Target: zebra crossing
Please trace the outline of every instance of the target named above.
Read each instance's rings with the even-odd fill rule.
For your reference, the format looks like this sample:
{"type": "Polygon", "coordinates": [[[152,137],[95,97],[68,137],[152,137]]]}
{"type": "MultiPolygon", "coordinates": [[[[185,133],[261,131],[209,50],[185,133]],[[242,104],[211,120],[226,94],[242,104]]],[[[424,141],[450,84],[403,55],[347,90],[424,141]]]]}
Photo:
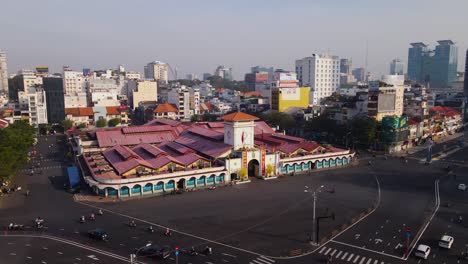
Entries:
{"type": "Polygon", "coordinates": [[[336,249],[329,247],[323,246],[318,253],[325,256],[330,256],[335,260],[339,260],[351,263],[358,264],[389,264],[391,263],[386,263],[378,260],[352,253],[336,249]]]}
{"type": "Polygon", "coordinates": [[[250,262],[248,263],[251,264],[271,264],[275,263],[275,260],[270,259],[264,256],[259,256],[261,257],[258,257],[250,262]]]}

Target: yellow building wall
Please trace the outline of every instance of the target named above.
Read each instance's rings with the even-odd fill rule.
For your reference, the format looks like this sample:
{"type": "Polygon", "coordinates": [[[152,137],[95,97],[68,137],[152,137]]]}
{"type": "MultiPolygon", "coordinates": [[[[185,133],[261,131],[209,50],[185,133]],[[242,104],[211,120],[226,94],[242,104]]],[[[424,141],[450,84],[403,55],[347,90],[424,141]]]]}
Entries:
{"type": "Polygon", "coordinates": [[[278,91],[277,96],[272,96],[272,109],[281,112],[283,112],[289,108],[293,107],[306,108],[309,106],[309,97],[310,87],[301,87],[297,88],[279,88],[278,91]],[[298,96],[292,96],[297,98],[291,99],[289,95],[284,94],[288,89],[297,89],[299,93],[298,96]]]}

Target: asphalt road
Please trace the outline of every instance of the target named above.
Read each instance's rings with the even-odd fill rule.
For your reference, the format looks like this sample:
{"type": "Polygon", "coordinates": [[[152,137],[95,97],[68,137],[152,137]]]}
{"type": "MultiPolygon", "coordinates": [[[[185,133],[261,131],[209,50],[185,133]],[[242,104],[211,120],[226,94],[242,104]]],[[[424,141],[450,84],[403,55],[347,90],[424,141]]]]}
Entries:
{"type": "MultiPolygon", "coordinates": [[[[328,255],[333,255],[334,263],[380,264],[385,263],[419,262],[411,256],[404,262],[406,238],[404,230],[410,227],[412,235],[410,240],[413,244],[426,243],[433,247],[432,263],[451,263],[467,243],[466,227],[451,220],[459,213],[468,212],[466,193],[456,191],[456,183],[463,181],[468,182],[466,174],[461,166],[454,168],[457,178],[448,177],[440,164],[447,161],[437,161],[430,165],[421,164],[418,160],[421,153],[414,154],[408,163],[396,158],[385,159],[378,157],[372,160],[372,166],[363,161],[358,167],[316,172],[311,175],[286,177],[268,181],[254,180],[253,183],[164,197],[154,197],[109,203],[99,202],[75,202],[70,194],[64,192],[62,184],[66,182],[64,157],[66,152],[63,140],[56,136],[40,139],[36,149],[44,155],[40,163],[42,174],[29,175],[27,170],[16,179],[23,188],[32,190],[29,198],[19,193],[1,198],[0,226],[13,222],[32,226],[31,220],[39,216],[46,220],[47,231],[40,233],[59,240],[47,239],[53,249],[62,252],[58,257],[69,258],[79,258],[86,263],[118,263],[123,260],[106,255],[106,251],[121,257],[128,257],[135,249],[149,242],[174,248],[180,247],[179,263],[250,263],[259,264],[294,263],[323,263],[328,255]],[[312,233],[312,196],[303,190],[306,185],[312,189],[325,184],[323,191],[318,194],[317,216],[335,214],[335,220],[325,219],[320,221],[320,238],[334,238],[320,247],[311,246],[309,240],[312,233]],[[454,250],[442,251],[437,249],[437,241],[444,232],[455,235],[454,250]],[[94,241],[86,237],[87,230],[98,227],[104,228],[110,235],[109,242],[94,241]],[[434,182],[439,179],[441,205],[448,201],[454,205],[450,208],[440,207],[430,223],[437,200],[434,182]],[[93,222],[78,223],[79,216],[95,212],[101,207],[105,213],[93,222]],[[185,251],[193,246],[200,251],[207,245],[213,248],[213,255],[190,256],[185,251]],[[170,238],[162,235],[166,227],[173,229],[173,234],[170,238]],[[127,227],[128,219],[135,219],[137,228],[127,227]],[[145,230],[150,225],[154,225],[156,232],[151,234],[145,230]],[[102,257],[92,249],[103,251],[102,257]],[[99,260],[86,258],[94,254],[99,260]],[[86,249],[77,245],[84,245],[90,247],[86,249]],[[59,242],[64,239],[71,243],[59,242]]],[[[43,253],[44,249],[34,243],[23,242],[25,238],[3,237],[9,243],[30,244],[27,249],[17,249],[17,253],[8,248],[0,247],[0,264],[12,258],[24,263],[26,255],[48,263],[69,263],[60,258],[44,259],[56,255],[43,253]]],[[[446,158],[462,159],[465,154],[463,149],[446,158]]],[[[39,235],[36,231],[11,232],[7,234],[39,235]]],[[[170,259],[163,261],[169,263],[175,261],[173,253],[170,259]]],[[[155,260],[138,259],[149,264],[155,260]]]]}

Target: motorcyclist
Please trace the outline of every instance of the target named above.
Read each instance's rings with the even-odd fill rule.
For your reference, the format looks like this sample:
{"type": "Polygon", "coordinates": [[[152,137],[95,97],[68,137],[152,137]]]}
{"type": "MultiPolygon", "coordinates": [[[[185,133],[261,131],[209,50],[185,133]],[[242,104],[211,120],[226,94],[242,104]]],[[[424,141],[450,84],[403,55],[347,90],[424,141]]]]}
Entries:
{"type": "Polygon", "coordinates": [[[205,249],[205,253],[209,255],[213,254],[212,253],[212,248],[208,246],[206,246],[205,249]]]}
{"type": "Polygon", "coordinates": [[[190,255],[194,256],[197,255],[198,255],[198,254],[193,246],[190,250],[190,255]]]}
{"type": "Polygon", "coordinates": [[[83,223],[85,222],[85,217],[83,216],[80,217],[80,222],[83,223]]]}
{"type": "Polygon", "coordinates": [[[134,220],[130,220],[129,225],[132,227],[136,227],[136,222],[135,224],[134,220]]]}
{"type": "Polygon", "coordinates": [[[103,215],[103,212],[100,208],[98,212],[99,215],[103,215]]]}
{"type": "Polygon", "coordinates": [[[166,236],[171,236],[172,234],[169,228],[166,228],[165,235],[166,236]]]}
{"type": "Polygon", "coordinates": [[[458,217],[458,221],[461,223],[463,221],[463,217],[461,215],[458,217]]]}
{"type": "Polygon", "coordinates": [[[152,226],[151,225],[148,227],[148,231],[152,233],[154,232],[154,230],[152,226]]]}
{"type": "Polygon", "coordinates": [[[95,220],[95,216],[94,213],[91,213],[89,217],[91,220],[95,220]]]}

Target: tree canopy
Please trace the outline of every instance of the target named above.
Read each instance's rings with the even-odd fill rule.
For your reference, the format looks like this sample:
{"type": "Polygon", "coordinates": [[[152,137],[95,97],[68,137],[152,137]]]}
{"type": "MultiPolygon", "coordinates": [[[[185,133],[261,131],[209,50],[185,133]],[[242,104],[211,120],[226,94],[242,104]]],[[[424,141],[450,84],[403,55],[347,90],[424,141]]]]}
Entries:
{"type": "Polygon", "coordinates": [[[110,127],[114,127],[121,123],[121,119],[119,118],[112,118],[114,119],[110,119],[108,122],[108,126],[110,127]]]}
{"type": "Polygon", "coordinates": [[[30,148],[34,143],[35,137],[35,129],[26,122],[22,121],[18,121],[5,128],[0,131],[0,179],[4,180],[10,177],[27,162],[27,155],[30,148]]]}
{"type": "Polygon", "coordinates": [[[107,121],[104,119],[100,119],[96,121],[96,127],[101,128],[101,127],[105,127],[107,125],[107,121]]]}

